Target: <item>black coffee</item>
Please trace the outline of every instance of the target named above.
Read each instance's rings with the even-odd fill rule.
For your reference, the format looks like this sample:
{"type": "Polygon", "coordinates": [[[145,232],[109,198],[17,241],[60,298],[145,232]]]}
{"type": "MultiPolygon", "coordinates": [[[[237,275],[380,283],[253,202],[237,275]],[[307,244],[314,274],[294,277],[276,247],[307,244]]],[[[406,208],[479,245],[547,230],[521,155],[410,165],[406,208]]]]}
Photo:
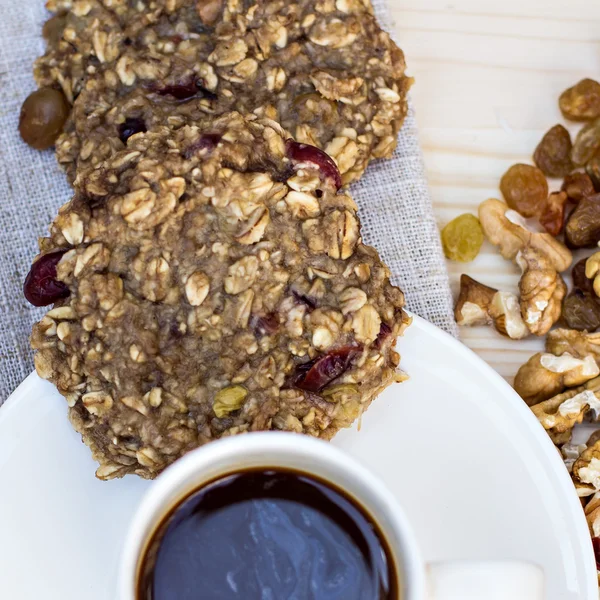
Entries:
{"type": "Polygon", "coordinates": [[[246,471],[217,481],[194,493],[172,511],[156,531],[142,560],[138,588],[138,600],[399,600],[399,586],[385,541],[370,517],[346,495],[319,481],[291,471],[246,471]]]}

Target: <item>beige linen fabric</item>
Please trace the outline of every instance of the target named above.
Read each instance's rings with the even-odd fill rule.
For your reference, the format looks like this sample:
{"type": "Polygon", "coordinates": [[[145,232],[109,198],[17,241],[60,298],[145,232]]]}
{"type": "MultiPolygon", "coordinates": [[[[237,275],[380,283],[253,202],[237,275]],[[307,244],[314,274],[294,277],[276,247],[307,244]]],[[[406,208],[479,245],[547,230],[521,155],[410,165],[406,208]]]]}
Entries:
{"type": "MultiPolygon", "coordinates": [[[[32,62],[44,49],[40,28],[47,17],[42,0],[0,0],[0,148],[0,405],[32,369],[32,356],[28,340],[32,324],[45,311],[29,306],[22,296],[22,283],[37,252],[37,237],[45,235],[58,208],[70,198],[71,190],[57,164],[52,151],[40,152],[31,149],[20,140],[17,129],[21,101],[33,90],[32,62]]],[[[406,293],[408,309],[456,335],[456,328],[452,315],[452,300],[420,151],[414,114],[412,108],[400,135],[398,147],[392,160],[373,162],[362,180],[353,186],[353,194],[359,205],[365,241],[376,246],[393,273],[393,279],[406,293]]],[[[389,30],[393,28],[383,0],[374,0],[374,6],[383,27],[389,30]]]]}

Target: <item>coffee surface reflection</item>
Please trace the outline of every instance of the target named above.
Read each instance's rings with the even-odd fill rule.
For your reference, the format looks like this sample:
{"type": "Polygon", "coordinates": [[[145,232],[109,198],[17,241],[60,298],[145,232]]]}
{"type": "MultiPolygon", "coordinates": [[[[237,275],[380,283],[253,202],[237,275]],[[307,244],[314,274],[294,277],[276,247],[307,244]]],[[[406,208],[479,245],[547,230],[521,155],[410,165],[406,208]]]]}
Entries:
{"type": "Polygon", "coordinates": [[[293,471],[246,471],[209,484],[190,496],[171,512],[157,529],[142,560],[138,585],[138,600],[399,600],[398,583],[391,568],[387,544],[367,513],[345,494],[319,481],[293,471]]]}

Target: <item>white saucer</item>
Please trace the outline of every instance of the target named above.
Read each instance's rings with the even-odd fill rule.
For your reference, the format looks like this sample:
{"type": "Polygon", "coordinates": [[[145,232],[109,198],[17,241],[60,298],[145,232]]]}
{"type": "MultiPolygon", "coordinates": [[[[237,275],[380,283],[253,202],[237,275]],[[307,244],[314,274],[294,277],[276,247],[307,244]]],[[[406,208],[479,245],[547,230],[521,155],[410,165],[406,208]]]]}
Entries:
{"type": "MultiPolygon", "coordinates": [[[[536,562],[545,569],[548,600],[598,600],[595,562],[584,516],[569,477],[553,445],[526,406],[502,378],[459,342],[417,317],[399,344],[403,368],[411,375],[410,381],[387,390],[363,417],[360,431],[343,431],[333,442],[351,453],[386,480],[403,505],[413,525],[427,560],[471,558],[518,558],[536,562]]],[[[95,463],[67,421],[65,401],[50,384],[31,374],[0,410],[0,597],[12,600],[111,600],[112,581],[122,537],[140,497],[151,483],[132,477],[106,483],[94,479],[95,463]]]]}

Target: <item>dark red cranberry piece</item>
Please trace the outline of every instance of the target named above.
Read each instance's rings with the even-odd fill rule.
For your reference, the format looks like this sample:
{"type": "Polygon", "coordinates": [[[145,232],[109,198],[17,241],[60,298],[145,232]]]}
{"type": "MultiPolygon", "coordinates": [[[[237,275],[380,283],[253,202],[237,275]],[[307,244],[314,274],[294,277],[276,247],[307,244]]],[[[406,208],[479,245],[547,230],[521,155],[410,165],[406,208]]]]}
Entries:
{"type": "Polygon", "coordinates": [[[593,548],[596,561],[596,565],[598,570],[600,571],[600,538],[595,536],[592,540],[593,548]]]}
{"type": "Polygon", "coordinates": [[[196,78],[192,76],[189,76],[176,83],[166,85],[162,87],[155,85],[154,90],[161,95],[170,95],[177,99],[181,100],[190,98],[194,96],[198,93],[198,87],[196,84],[196,78]]]}
{"type": "Polygon", "coordinates": [[[349,367],[354,357],[359,353],[360,349],[356,346],[344,346],[318,358],[311,362],[297,367],[293,385],[301,389],[313,392],[319,392],[330,383],[342,375],[349,367]]]}
{"type": "Polygon", "coordinates": [[[185,100],[193,97],[197,95],[211,99],[216,99],[216,95],[203,87],[201,79],[197,79],[194,75],[190,75],[176,83],[170,84],[163,86],[155,85],[153,88],[159,95],[169,95],[179,100],[185,100]]]}
{"type": "Polygon", "coordinates": [[[316,147],[311,145],[299,143],[289,139],[286,142],[286,153],[288,158],[294,163],[300,164],[303,163],[311,163],[318,167],[322,178],[331,180],[338,190],[342,185],[342,181],[340,173],[337,166],[331,157],[323,151],[316,147]]]}
{"type": "Polygon", "coordinates": [[[279,327],[279,319],[276,313],[271,313],[263,316],[252,315],[250,319],[250,325],[254,331],[260,335],[270,335],[276,332],[279,327]]]}
{"type": "Polygon", "coordinates": [[[183,155],[185,159],[189,159],[196,154],[204,150],[211,152],[218,144],[221,139],[222,135],[217,133],[204,133],[197,140],[193,142],[184,150],[183,155]]]}
{"type": "Polygon", "coordinates": [[[35,306],[45,306],[53,303],[60,299],[69,296],[69,290],[67,285],[61,282],[56,279],[57,272],[55,267],[67,250],[61,250],[46,254],[39,258],[32,266],[25,280],[23,288],[24,295],[28,302],[35,306]]]}
{"type": "Polygon", "coordinates": [[[308,307],[309,311],[314,310],[317,306],[317,305],[314,299],[306,295],[296,291],[292,291],[292,293],[297,302],[304,304],[308,307]]]}
{"type": "Polygon", "coordinates": [[[387,338],[391,335],[392,331],[390,327],[386,323],[382,322],[380,327],[380,331],[374,343],[374,346],[379,349],[383,344],[387,338]]]}
{"type": "Polygon", "coordinates": [[[148,131],[147,130],[144,120],[140,118],[128,118],[118,128],[120,140],[125,144],[130,137],[135,134],[140,133],[148,131]]]}
{"type": "Polygon", "coordinates": [[[294,372],[289,376],[286,382],[286,387],[300,387],[299,384],[304,380],[307,373],[314,365],[318,359],[314,359],[314,360],[296,365],[294,372]]]}

